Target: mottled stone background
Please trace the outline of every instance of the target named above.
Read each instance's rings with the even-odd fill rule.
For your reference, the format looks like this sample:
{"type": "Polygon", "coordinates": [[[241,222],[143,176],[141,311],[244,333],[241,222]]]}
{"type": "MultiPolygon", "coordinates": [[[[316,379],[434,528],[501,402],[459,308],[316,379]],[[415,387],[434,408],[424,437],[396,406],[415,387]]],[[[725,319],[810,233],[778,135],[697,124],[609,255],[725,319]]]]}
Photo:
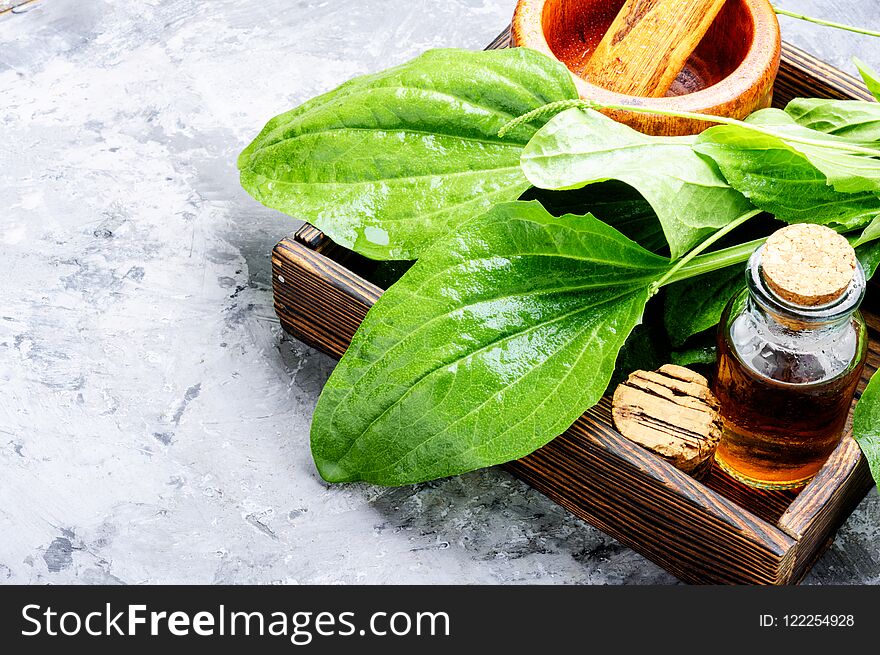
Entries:
{"type": "MultiPolygon", "coordinates": [[[[364,485],[327,487],[317,476],[308,451],[308,426],[316,398],[334,363],[282,334],[272,310],[269,253],[275,242],[298,225],[294,220],[259,206],[239,188],[234,157],[269,117],[359,74],[396,64],[434,46],[482,47],[509,21],[515,0],[333,0],[320,2],[267,0],[38,0],[0,14],[0,581],[16,583],[389,583],[671,583],[674,578],[500,471],[491,470],[411,488],[385,489],[364,485]]],[[[880,582],[880,498],[873,490],[844,527],[808,582],[880,582]]],[[[879,67],[878,42],[783,21],[787,37],[840,66],[855,52],[879,67]]],[[[880,28],[880,2],[788,2],[782,4],[880,28]]]]}

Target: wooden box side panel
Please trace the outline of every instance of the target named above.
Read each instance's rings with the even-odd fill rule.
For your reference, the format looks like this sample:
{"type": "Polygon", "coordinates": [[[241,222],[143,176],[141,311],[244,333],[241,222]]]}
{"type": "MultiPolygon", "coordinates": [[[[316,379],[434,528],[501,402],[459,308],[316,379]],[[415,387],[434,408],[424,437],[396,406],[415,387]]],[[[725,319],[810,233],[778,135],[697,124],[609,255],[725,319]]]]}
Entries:
{"type": "Polygon", "coordinates": [[[783,42],[780,67],[774,87],[774,106],[783,107],[795,97],[812,97],[847,100],[860,100],[873,101],[874,99],[862,81],[816,58],[795,46],[783,42]]]}
{"type": "Polygon", "coordinates": [[[801,580],[829,545],[836,531],[874,484],[868,465],[852,435],[847,435],[820,472],[798,496],[779,520],[778,527],[798,541],[792,575],[794,580],[801,580]]]}
{"type": "Polygon", "coordinates": [[[369,308],[378,300],[382,290],[352,273],[347,269],[307,246],[292,239],[283,239],[274,249],[272,255],[274,301],[276,313],[284,329],[306,343],[337,359],[344,353],[369,308]]]}
{"type": "Polygon", "coordinates": [[[792,581],[796,541],[773,526],[728,500],[617,433],[611,425],[610,402],[606,399],[590,410],[567,431],[543,448],[522,459],[505,465],[513,473],[579,517],[627,545],[684,581],[694,583],[720,583],[785,584],[792,581]]]}

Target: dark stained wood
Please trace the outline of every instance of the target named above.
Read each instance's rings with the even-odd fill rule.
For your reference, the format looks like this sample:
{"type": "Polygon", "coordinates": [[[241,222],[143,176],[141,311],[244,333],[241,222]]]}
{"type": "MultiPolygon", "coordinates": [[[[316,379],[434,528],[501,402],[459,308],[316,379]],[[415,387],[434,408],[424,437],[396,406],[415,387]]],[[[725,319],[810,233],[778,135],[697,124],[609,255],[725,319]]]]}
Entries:
{"type": "MultiPolygon", "coordinates": [[[[843,441],[813,480],[802,490],[779,520],[778,527],[798,541],[793,574],[795,579],[802,578],[828,545],[830,539],[849,514],[851,510],[874,484],[866,462],[854,440],[848,436],[843,441]]],[[[877,344],[872,342],[872,349],[876,350],[877,344]]]]}
{"type": "Polygon", "coordinates": [[[797,490],[773,491],[754,489],[734,479],[713,463],[713,468],[708,478],[701,480],[706,486],[760,518],[775,525],[787,510],[798,494],[797,490]]]}
{"type": "Polygon", "coordinates": [[[336,244],[330,240],[324,237],[322,232],[309,224],[305,224],[295,235],[296,241],[303,244],[311,250],[320,254],[328,255],[334,250],[336,250],[336,244]]]}
{"type": "Polygon", "coordinates": [[[815,97],[837,99],[874,100],[862,81],[819,60],[793,45],[783,42],[780,68],[774,89],[774,106],[783,107],[794,97],[815,97]]]}
{"type": "MultiPolygon", "coordinates": [[[[873,484],[866,462],[851,437],[847,435],[818,475],[801,491],[768,492],[747,488],[716,468],[700,483],[658,457],[620,436],[611,425],[610,402],[606,397],[562,435],[526,458],[506,464],[505,468],[565,508],[660,565],[684,581],[696,583],[789,584],[799,582],[831,542],[834,533],[873,484]]],[[[274,248],[272,260],[276,312],[284,329],[298,339],[336,358],[341,357],[370,307],[378,300],[383,290],[354,272],[364,261],[334,244],[313,226],[305,225],[291,238],[284,239],[274,248]]],[[[821,63],[792,46],[784,45],[774,104],[784,106],[793,96],[868,98],[858,80],[821,63]]],[[[865,380],[880,366],[880,290],[873,286],[862,309],[871,333],[865,380]]],[[[491,47],[505,47],[509,41],[509,31],[503,32],[491,47]]]]}
{"type": "MultiPolygon", "coordinates": [[[[283,328],[301,340],[333,357],[340,358],[368,310],[381,295],[381,289],[354,274],[341,264],[295,240],[285,239],[275,246],[272,254],[274,306],[283,328]]],[[[306,225],[305,238],[311,236],[306,225]]]]}
{"type": "Polygon", "coordinates": [[[619,435],[612,427],[609,399],[605,398],[552,443],[522,460],[508,464],[508,468],[531,484],[538,481],[522,470],[541,471],[543,490],[555,500],[557,496],[572,497],[573,512],[669,570],[683,580],[691,582],[748,582],[777,584],[787,580],[794,541],[777,527],[742,509],[733,502],[673,467],[665,461],[619,435]],[[562,484],[553,483],[559,473],[565,476],[562,484]]]}

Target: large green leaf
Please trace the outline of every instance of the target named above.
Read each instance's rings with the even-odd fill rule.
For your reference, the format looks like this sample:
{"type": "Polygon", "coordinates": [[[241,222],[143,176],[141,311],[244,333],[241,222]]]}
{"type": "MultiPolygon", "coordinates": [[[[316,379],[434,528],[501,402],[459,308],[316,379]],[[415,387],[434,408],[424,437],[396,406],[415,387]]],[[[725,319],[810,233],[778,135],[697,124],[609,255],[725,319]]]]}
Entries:
{"type": "Polygon", "coordinates": [[[869,144],[880,140],[880,103],[861,101],[850,101],[810,98],[796,98],[789,103],[785,110],[798,124],[806,128],[845,138],[857,143],[869,144]]]}
{"type": "Polygon", "coordinates": [[[652,306],[650,302],[646,308],[646,315],[641,323],[634,328],[619,352],[614,371],[605,393],[612,393],[615,387],[626,379],[633,372],[637,370],[654,371],[670,361],[670,352],[669,343],[664,332],[660,321],[651,320],[647,315],[651,313],[652,306]]]}
{"type": "Polygon", "coordinates": [[[526,456],[565,430],[581,413],[599,400],[609,381],[619,349],[642,316],[650,283],[668,269],[668,260],[647,251],[590,215],[553,217],[537,202],[503,203],[434,245],[371,309],[323,391],[314,415],[311,438],[313,456],[321,476],[332,482],[363,480],[386,485],[399,485],[448,476],[526,456]]]}
{"type": "MultiPolygon", "coordinates": [[[[829,184],[837,191],[848,193],[856,193],[864,191],[880,192],[880,159],[847,151],[841,148],[856,145],[850,139],[810,129],[798,124],[794,118],[784,111],[776,109],[766,109],[751,114],[746,122],[773,130],[788,147],[806,157],[809,162],[825,175],[829,184]]],[[[746,129],[735,125],[735,129],[746,129]]]]}
{"type": "Polygon", "coordinates": [[[880,241],[876,240],[861,244],[855,247],[855,251],[864,271],[866,279],[871,279],[880,265],[880,241]]]}
{"type": "Polygon", "coordinates": [[[745,264],[739,263],[710,273],[675,283],[667,287],[664,305],[664,323],[672,345],[677,347],[681,346],[692,336],[717,325],[724,308],[730,299],[745,286],[745,264]]]}
{"type": "MultiPolygon", "coordinates": [[[[779,136],[765,134],[737,125],[721,125],[709,129],[700,135],[694,149],[714,161],[732,187],[743,193],[753,204],[787,222],[819,223],[849,229],[855,229],[867,225],[880,211],[880,200],[872,190],[853,193],[841,192],[830,185],[828,177],[812,163],[799,144],[797,148],[779,136]]],[[[871,182],[857,182],[853,176],[840,180],[840,186],[855,186],[871,182]]],[[[829,157],[823,164],[830,167],[835,162],[829,157]]],[[[781,112],[764,116],[779,118],[781,112]]],[[[817,136],[821,133],[809,131],[817,136]]]]}
{"type": "Polygon", "coordinates": [[[518,166],[520,151],[543,120],[523,125],[501,139],[497,131],[509,120],[552,101],[578,97],[566,66],[532,50],[521,48],[484,52],[446,49],[430,51],[403,65],[354,80],[291,111],[273,118],[238,158],[242,186],[264,205],[312,222],[340,244],[376,259],[416,259],[425,247],[459,223],[487,210],[498,201],[514,200],[529,186],[518,166]]]}
{"type": "Polygon", "coordinates": [[[880,375],[874,374],[855,407],[853,418],[853,436],[859,445],[868,462],[874,480],[880,485],[880,375]]]}
{"type": "Polygon", "coordinates": [[[604,180],[617,179],[637,189],[657,213],[674,259],[680,256],[704,238],[751,209],[747,200],[727,184],[711,161],[701,158],[692,151],[693,137],[653,137],[644,135],[593,110],[571,109],[557,115],[536,133],[523,152],[521,161],[524,173],[533,185],[546,189],[573,189],[604,180]]]}
{"type": "Polygon", "coordinates": [[[717,345],[714,331],[712,332],[705,332],[691,339],[682,346],[680,350],[672,351],[670,355],[670,359],[672,363],[680,366],[686,366],[703,365],[710,366],[715,364],[717,359],[717,345]]]}
{"type": "Polygon", "coordinates": [[[561,216],[568,213],[582,214],[588,212],[600,220],[614,227],[626,236],[653,252],[657,252],[667,247],[662,227],[653,208],[635,189],[624,183],[614,180],[593,184],[579,189],[556,191],[532,187],[521,196],[520,200],[538,200],[553,216],[561,216]]]}
{"type": "Polygon", "coordinates": [[[880,75],[864,62],[857,58],[854,58],[853,60],[861,75],[870,93],[880,102],[880,75]]]}

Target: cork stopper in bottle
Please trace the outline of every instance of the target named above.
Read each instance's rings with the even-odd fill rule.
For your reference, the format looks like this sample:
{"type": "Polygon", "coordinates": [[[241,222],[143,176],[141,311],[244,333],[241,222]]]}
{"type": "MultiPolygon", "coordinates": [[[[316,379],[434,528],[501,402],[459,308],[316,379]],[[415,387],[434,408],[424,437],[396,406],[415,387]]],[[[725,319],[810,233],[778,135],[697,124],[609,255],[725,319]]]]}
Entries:
{"type": "Polygon", "coordinates": [[[826,304],[841,297],[852,281],[856,268],[856,256],[852,247],[844,237],[827,227],[815,224],[794,224],[781,229],[768,238],[761,253],[761,265],[765,282],[779,297],[793,304],[810,307],[826,304]]]}

